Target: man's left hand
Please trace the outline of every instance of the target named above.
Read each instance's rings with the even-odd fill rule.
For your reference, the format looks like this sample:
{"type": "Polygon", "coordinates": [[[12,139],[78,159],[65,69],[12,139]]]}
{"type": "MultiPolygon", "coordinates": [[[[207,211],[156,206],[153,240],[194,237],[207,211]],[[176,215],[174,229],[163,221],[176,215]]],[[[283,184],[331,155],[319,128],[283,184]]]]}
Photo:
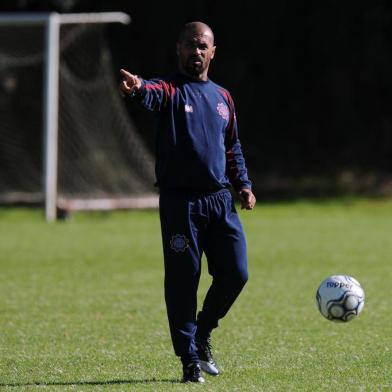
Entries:
{"type": "Polygon", "coordinates": [[[240,195],[241,203],[241,209],[252,210],[254,207],[256,203],[256,199],[254,195],[250,189],[242,189],[239,194],[240,195]]]}

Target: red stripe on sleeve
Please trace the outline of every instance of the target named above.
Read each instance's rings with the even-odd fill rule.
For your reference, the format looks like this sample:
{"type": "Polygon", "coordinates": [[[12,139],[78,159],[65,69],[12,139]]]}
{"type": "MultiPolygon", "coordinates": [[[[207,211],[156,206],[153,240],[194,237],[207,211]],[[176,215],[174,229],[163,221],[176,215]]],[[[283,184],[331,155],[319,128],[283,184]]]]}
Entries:
{"type": "Polygon", "coordinates": [[[234,153],[232,150],[228,150],[227,152],[226,150],[227,166],[229,179],[233,182],[233,186],[236,181],[239,177],[239,173],[240,173],[235,160],[234,153]]]}
{"type": "Polygon", "coordinates": [[[162,85],[158,84],[148,84],[147,82],[144,86],[145,89],[148,90],[158,90],[162,91],[163,89],[162,85]]]}
{"type": "Polygon", "coordinates": [[[156,83],[145,83],[144,88],[148,91],[159,91],[164,93],[164,98],[165,96],[166,103],[169,98],[173,98],[176,92],[176,87],[172,84],[162,80],[156,83]]]}

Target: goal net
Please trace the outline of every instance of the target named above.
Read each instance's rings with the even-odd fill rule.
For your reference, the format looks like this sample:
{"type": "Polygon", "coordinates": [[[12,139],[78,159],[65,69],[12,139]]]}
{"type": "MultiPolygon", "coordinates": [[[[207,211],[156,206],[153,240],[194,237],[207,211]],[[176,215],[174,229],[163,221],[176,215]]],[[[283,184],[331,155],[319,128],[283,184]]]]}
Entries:
{"type": "MultiPolygon", "coordinates": [[[[59,54],[58,123],[57,185],[56,207],[65,210],[153,207],[157,206],[157,196],[153,188],[154,178],[153,170],[154,162],[151,152],[147,149],[139,132],[130,119],[118,90],[118,85],[112,65],[105,24],[81,24],[60,24],[59,54]]],[[[0,24],[0,203],[45,203],[45,159],[44,106],[43,91],[45,71],[45,28],[42,24],[26,25],[4,25],[0,24]]]]}

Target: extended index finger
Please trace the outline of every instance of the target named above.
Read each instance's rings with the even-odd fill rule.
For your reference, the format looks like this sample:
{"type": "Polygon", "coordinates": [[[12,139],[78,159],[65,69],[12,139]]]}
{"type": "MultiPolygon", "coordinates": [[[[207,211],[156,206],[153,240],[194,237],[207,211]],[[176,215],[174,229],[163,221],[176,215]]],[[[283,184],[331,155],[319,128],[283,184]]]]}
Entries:
{"type": "Polygon", "coordinates": [[[132,78],[135,76],[133,75],[129,72],[124,69],[120,69],[120,73],[127,78],[132,78]]]}

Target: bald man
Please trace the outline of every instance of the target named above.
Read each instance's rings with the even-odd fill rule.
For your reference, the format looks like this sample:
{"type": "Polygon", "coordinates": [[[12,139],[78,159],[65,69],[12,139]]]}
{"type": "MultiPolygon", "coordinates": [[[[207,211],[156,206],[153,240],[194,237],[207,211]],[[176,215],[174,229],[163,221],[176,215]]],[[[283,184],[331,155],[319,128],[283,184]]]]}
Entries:
{"type": "Polygon", "coordinates": [[[120,86],[123,93],[157,115],[156,166],[156,183],[160,191],[160,214],[165,270],[165,298],[170,330],[175,353],[182,361],[184,382],[204,383],[200,369],[211,375],[218,375],[220,371],[212,356],[210,340],[212,330],[218,326],[218,320],[224,317],[241,291],[248,278],[245,235],[235,208],[230,188],[238,193],[243,209],[252,210],[256,201],[248,175],[239,139],[234,104],[228,91],[208,79],[209,64],[215,55],[214,34],[206,24],[199,22],[185,24],[177,41],[178,71],[168,77],[147,80],[121,69],[123,79],[120,86]],[[197,315],[197,292],[201,270],[201,256],[205,253],[212,281],[201,310],[197,315]]]}

